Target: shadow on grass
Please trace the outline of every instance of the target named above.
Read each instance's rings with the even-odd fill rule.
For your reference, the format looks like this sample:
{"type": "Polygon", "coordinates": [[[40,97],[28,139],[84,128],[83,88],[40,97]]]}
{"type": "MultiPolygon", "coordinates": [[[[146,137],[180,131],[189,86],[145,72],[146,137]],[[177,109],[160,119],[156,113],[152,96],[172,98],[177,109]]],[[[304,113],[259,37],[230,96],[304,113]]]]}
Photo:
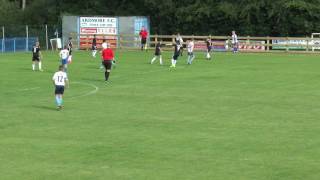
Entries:
{"type": "Polygon", "coordinates": [[[53,111],[57,111],[56,107],[54,106],[39,105],[33,105],[32,107],[39,109],[53,111]]]}
{"type": "Polygon", "coordinates": [[[80,81],[89,82],[99,82],[103,83],[104,81],[104,74],[103,76],[102,74],[100,79],[94,78],[81,78],[80,81]]]}
{"type": "Polygon", "coordinates": [[[44,69],[44,71],[42,71],[42,72],[38,70],[38,69],[34,71],[30,68],[24,67],[20,68],[19,68],[21,72],[26,72],[37,73],[41,73],[46,74],[47,73],[52,74],[56,71],[44,69]]]}

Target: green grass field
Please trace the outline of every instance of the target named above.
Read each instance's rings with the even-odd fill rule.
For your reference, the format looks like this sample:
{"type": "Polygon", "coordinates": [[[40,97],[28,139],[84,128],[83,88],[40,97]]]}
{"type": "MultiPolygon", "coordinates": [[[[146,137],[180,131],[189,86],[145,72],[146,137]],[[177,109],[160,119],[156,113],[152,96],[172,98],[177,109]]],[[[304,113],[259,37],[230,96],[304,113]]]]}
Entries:
{"type": "Polygon", "coordinates": [[[204,54],[198,53],[193,65],[186,66],[186,55],[180,59],[175,70],[169,70],[170,53],[164,54],[165,66],[148,64],[152,56],[151,52],[117,52],[118,66],[112,71],[110,84],[106,85],[103,81],[103,73],[99,68],[99,60],[90,58],[90,52],[74,52],[74,61],[69,68],[70,88],[66,90],[64,99],[65,107],[62,111],[57,111],[55,106],[51,79],[58,66],[58,53],[44,52],[44,72],[31,72],[31,53],[0,54],[1,97],[0,106],[0,179],[31,180],[35,179],[56,180],[90,179],[143,180],[186,180],[190,179],[239,180],[316,180],[320,178],[320,57],[316,55],[278,54],[245,54],[215,53],[213,62],[204,60],[204,54]]]}

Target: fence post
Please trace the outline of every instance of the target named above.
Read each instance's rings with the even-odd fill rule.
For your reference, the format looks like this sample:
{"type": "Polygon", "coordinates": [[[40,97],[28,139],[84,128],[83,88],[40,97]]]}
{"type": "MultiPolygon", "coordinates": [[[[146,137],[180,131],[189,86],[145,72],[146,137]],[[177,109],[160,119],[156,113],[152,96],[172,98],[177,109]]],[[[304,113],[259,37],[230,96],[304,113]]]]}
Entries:
{"type": "Polygon", "coordinates": [[[16,38],[13,38],[13,44],[14,48],[13,46],[14,50],[13,48],[14,52],[16,52],[16,38]]]}
{"type": "Polygon", "coordinates": [[[173,34],[172,36],[172,42],[174,45],[175,42],[175,38],[173,34]]]}
{"type": "Polygon", "coordinates": [[[306,37],[306,44],[307,42],[306,50],[308,53],[309,49],[309,39],[307,35],[306,37]]]}
{"type": "Polygon", "coordinates": [[[289,41],[289,39],[290,38],[286,37],[286,49],[287,53],[289,50],[289,43],[288,45],[289,41]]]}
{"type": "Polygon", "coordinates": [[[271,50],[270,49],[270,38],[271,37],[267,36],[267,51],[271,50]]]}
{"type": "Polygon", "coordinates": [[[4,52],[5,48],[5,29],[3,25],[2,27],[2,52],[4,52]]]}
{"type": "Polygon", "coordinates": [[[119,49],[120,45],[120,34],[118,34],[116,35],[117,39],[117,49],[119,49]]]}
{"type": "Polygon", "coordinates": [[[87,40],[86,45],[86,49],[88,52],[89,48],[89,39],[90,35],[87,35],[86,41],[87,40]]]}
{"type": "Polygon", "coordinates": [[[28,25],[26,25],[26,51],[28,51],[28,44],[29,34],[28,29],[28,25]]]}
{"type": "Polygon", "coordinates": [[[119,49],[122,49],[121,40],[122,42],[122,37],[121,36],[123,35],[119,34],[118,37],[119,37],[118,42],[119,45],[119,49]]]}
{"type": "Polygon", "coordinates": [[[46,23],[45,27],[46,39],[46,47],[47,51],[49,46],[48,45],[48,28],[46,23]]]}

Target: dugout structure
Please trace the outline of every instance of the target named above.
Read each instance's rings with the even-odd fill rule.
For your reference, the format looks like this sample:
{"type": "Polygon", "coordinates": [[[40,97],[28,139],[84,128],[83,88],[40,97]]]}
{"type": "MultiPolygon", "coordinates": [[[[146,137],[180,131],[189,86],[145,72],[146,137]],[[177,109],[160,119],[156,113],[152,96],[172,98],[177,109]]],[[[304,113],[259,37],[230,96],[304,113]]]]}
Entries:
{"type": "Polygon", "coordinates": [[[150,34],[150,22],[149,17],[139,16],[118,17],[106,16],[90,16],[85,15],[81,16],[63,16],[62,21],[62,43],[66,44],[70,36],[71,38],[75,49],[90,49],[93,36],[96,34],[98,48],[104,39],[105,39],[110,43],[113,48],[119,47],[120,35],[130,35],[120,40],[129,42],[125,45],[135,47],[139,45],[138,43],[131,43],[133,42],[137,42],[137,37],[143,25],[148,31],[150,34]]]}

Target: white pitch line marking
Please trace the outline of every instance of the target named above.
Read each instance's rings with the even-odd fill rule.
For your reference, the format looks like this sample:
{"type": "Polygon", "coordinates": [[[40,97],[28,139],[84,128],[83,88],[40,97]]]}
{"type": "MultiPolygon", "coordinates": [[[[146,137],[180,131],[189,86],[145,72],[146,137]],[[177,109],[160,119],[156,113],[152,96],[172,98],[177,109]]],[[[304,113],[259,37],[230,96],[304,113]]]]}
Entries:
{"type": "Polygon", "coordinates": [[[35,87],[31,88],[26,88],[18,90],[19,91],[29,91],[33,90],[40,89],[40,87],[35,87]]]}
{"type": "Polygon", "coordinates": [[[89,83],[77,82],[73,82],[70,84],[81,84],[87,86],[89,86],[95,89],[90,91],[89,92],[74,96],[69,97],[68,99],[73,99],[81,97],[83,97],[95,94],[99,91],[99,87],[96,86],[96,85],[89,83]]]}

